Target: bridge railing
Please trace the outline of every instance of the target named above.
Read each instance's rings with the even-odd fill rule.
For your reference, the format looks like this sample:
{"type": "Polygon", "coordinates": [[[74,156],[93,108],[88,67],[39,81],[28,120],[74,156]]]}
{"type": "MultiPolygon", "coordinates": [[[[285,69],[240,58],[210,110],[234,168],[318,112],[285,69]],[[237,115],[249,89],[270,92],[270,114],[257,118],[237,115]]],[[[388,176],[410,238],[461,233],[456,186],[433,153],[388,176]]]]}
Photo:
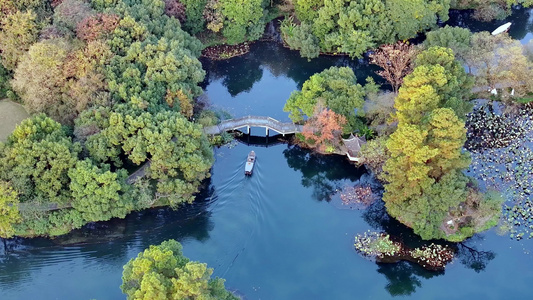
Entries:
{"type": "Polygon", "coordinates": [[[273,130],[284,134],[289,133],[300,132],[300,127],[292,123],[285,123],[270,117],[256,116],[246,116],[236,119],[232,119],[224,121],[218,124],[218,128],[223,131],[231,129],[235,129],[247,126],[254,127],[266,127],[273,130]]]}

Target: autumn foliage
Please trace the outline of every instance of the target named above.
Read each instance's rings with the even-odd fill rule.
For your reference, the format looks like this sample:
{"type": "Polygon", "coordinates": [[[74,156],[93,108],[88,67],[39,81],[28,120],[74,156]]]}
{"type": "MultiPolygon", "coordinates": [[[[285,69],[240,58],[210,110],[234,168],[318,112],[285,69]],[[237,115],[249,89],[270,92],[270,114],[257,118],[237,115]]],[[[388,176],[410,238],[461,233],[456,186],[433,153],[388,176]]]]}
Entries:
{"type": "Polygon", "coordinates": [[[397,93],[399,88],[401,85],[405,76],[412,72],[414,59],[416,54],[414,47],[410,44],[399,41],[396,44],[384,45],[378,48],[371,56],[371,63],[377,65],[383,69],[383,70],[375,72],[380,76],[384,78],[392,87],[394,92],[397,93]]]}
{"type": "Polygon", "coordinates": [[[105,35],[111,33],[118,25],[120,19],[118,15],[110,14],[106,14],[100,13],[85,18],[78,24],[76,29],[77,37],[82,40],[87,41],[93,41],[101,38],[105,35]]]}
{"type": "Polygon", "coordinates": [[[65,0],[51,0],[51,2],[50,3],[53,8],[57,7],[60,4],[65,0]]]}
{"type": "Polygon", "coordinates": [[[165,0],[165,13],[166,15],[174,17],[179,20],[181,24],[184,24],[186,20],[186,8],[184,4],[177,0],[165,0]]]}
{"type": "Polygon", "coordinates": [[[345,117],[327,108],[319,111],[320,112],[307,121],[303,128],[302,133],[306,140],[314,141],[314,143],[318,150],[326,152],[327,146],[334,146],[338,144],[339,137],[342,133],[342,130],[347,121],[345,117]]]}
{"type": "Polygon", "coordinates": [[[167,89],[167,92],[165,96],[165,100],[170,107],[173,107],[176,101],[175,101],[177,98],[180,109],[181,114],[188,119],[192,118],[193,112],[193,105],[191,99],[181,90],[176,91],[172,91],[167,89]]]}

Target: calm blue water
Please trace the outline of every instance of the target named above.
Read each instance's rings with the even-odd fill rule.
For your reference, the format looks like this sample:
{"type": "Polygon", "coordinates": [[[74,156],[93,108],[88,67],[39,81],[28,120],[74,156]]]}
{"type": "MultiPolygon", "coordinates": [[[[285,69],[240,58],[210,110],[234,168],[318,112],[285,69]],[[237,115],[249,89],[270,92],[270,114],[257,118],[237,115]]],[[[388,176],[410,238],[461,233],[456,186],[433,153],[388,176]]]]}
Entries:
{"type": "MultiPolygon", "coordinates": [[[[9,241],[10,253],[0,252],[0,299],[125,299],[120,290],[122,266],[148,246],[172,238],[182,242],[186,257],[204,262],[215,269],[214,275],[225,278],[227,287],[237,291],[248,299],[388,299],[397,296],[408,296],[417,299],[531,299],[533,276],[532,241],[513,242],[506,236],[499,236],[492,230],[478,235],[459,245],[457,257],[442,273],[430,272],[410,263],[377,264],[360,257],[353,249],[353,236],[368,229],[383,230],[402,237],[411,243],[419,242],[409,230],[387,217],[380,202],[364,210],[338,209],[338,189],[361,182],[373,183],[365,171],[350,165],[344,157],[311,155],[308,151],[284,144],[267,147],[249,146],[236,142],[216,150],[216,162],[210,179],[194,204],[177,211],[158,209],[132,214],[125,219],[96,224],[55,240],[39,239],[9,241]],[[244,161],[249,150],[255,150],[258,158],[254,175],[249,178],[243,176],[244,161]]],[[[326,57],[310,62],[300,59],[296,53],[270,43],[257,43],[248,55],[223,62],[204,63],[209,72],[205,87],[212,105],[226,110],[235,116],[251,114],[268,115],[287,121],[287,114],[281,111],[287,97],[311,75],[333,65],[347,65],[355,69],[359,81],[374,73],[365,64],[341,58],[326,57]]],[[[530,32],[529,11],[518,11],[525,31],[530,32]]],[[[253,129],[252,133],[264,134],[261,129],[253,129]]],[[[529,33],[525,33],[520,39],[526,39],[529,33]]]]}
{"type": "Polygon", "coordinates": [[[88,244],[70,247],[57,245],[47,240],[21,241],[9,255],[3,255],[0,271],[0,287],[3,299],[122,299],[120,290],[122,266],[144,248],[171,238],[183,243],[185,256],[204,262],[215,269],[215,275],[226,278],[228,287],[237,290],[249,299],[383,299],[398,295],[411,295],[418,299],[462,299],[468,297],[494,299],[527,299],[533,277],[530,249],[532,242],[514,242],[491,231],[478,235],[465,243],[474,250],[459,246],[459,257],[442,273],[429,272],[411,263],[380,265],[362,258],[353,250],[352,242],[354,234],[370,229],[383,229],[409,238],[409,231],[387,218],[379,204],[363,211],[339,209],[326,199],[338,189],[361,180],[368,181],[368,175],[351,166],[341,157],[312,156],[298,148],[281,145],[265,148],[238,144],[231,149],[225,147],[216,151],[217,162],[213,169],[213,176],[198,203],[177,212],[161,209],[131,215],[126,220],[109,222],[94,229],[76,232],[81,235],[91,234],[83,240],[88,244]],[[254,175],[249,178],[243,176],[244,159],[251,148],[257,152],[258,160],[254,175]]]}

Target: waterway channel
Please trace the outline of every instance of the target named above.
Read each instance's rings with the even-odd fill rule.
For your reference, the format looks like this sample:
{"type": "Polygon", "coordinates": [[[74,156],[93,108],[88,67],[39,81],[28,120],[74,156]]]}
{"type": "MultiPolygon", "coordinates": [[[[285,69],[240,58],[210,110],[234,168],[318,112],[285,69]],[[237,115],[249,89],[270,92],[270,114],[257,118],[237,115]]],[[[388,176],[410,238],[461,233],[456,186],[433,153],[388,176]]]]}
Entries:
{"type": "MultiPolygon", "coordinates": [[[[384,299],[405,295],[418,299],[527,299],[532,291],[533,261],[530,253],[533,244],[530,240],[514,241],[491,230],[477,235],[458,246],[458,257],[442,272],[431,272],[411,263],[378,264],[360,257],[353,249],[354,235],[368,230],[384,230],[411,243],[420,242],[407,228],[388,218],[379,202],[366,209],[340,209],[334,204],[339,190],[346,186],[362,182],[376,186],[364,169],[353,166],[344,157],[315,155],[306,150],[285,144],[263,145],[250,145],[234,142],[215,150],[216,161],[210,178],[195,203],[176,211],[164,208],[135,213],[126,218],[92,225],[55,240],[39,239],[9,241],[9,254],[0,249],[0,299],[125,299],[120,290],[122,267],[126,262],[151,244],[158,244],[167,239],[175,239],[182,243],[184,254],[193,260],[205,262],[214,269],[214,275],[225,278],[227,287],[250,299],[384,299]],[[251,149],[257,153],[257,165],[252,177],[243,176],[244,159],[251,149]]],[[[281,108],[292,91],[300,87],[309,76],[333,65],[352,67],[361,83],[375,70],[363,61],[353,61],[343,57],[323,57],[309,62],[294,52],[272,43],[253,44],[251,54],[221,62],[203,62],[208,74],[204,86],[208,100],[213,107],[226,111],[236,117],[247,115],[267,115],[286,122],[288,118],[281,108]]],[[[516,10],[510,18],[517,23],[510,33],[525,44],[533,35],[531,10],[516,10]]],[[[452,14],[451,24],[469,25],[477,32],[481,25],[472,21],[464,14],[452,14]]],[[[505,20],[482,26],[489,30],[503,24],[505,20]]],[[[252,134],[262,136],[265,131],[252,128],[252,134]]]]}

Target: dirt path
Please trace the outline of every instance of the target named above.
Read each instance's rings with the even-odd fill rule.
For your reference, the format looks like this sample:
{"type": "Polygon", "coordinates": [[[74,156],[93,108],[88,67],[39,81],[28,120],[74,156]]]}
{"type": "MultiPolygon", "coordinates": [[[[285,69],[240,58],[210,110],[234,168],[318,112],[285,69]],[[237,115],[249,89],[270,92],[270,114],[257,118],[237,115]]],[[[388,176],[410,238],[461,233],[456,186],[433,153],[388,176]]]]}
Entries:
{"type": "Polygon", "coordinates": [[[29,115],[26,111],[23,106],[10,100],[6,99],[2,99],[0,102],[0,142],[5,142],[8,136],[12,133],[16,126],[22,122],[25,119],[29,117],[29,115]]]}

